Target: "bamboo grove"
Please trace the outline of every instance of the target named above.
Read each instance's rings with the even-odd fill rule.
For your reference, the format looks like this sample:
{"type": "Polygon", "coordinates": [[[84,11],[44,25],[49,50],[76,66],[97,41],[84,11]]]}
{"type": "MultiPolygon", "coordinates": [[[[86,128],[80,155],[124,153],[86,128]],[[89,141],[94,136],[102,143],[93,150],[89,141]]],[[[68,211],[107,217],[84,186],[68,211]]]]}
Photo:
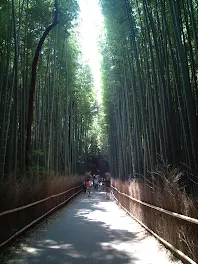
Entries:
{"type": "MultiPolygon", "coordinates": [[[[161,163],[182,166],[186,171],[191,172],[184,180],[189,186],[198,181],[195,176],[198,172],[198,92],[198,13],[198,6],[197,1],[191,0],[104,0],[100,2],[105,20],[105,39],[101,46],[103,54],[103,94],[108,136],[109,140],[110,162],[112,173],[119,179],[126,180],[131,175],[139,177],[148,177],[149,172],[153,171],[157,164],[161,163]]],[[[155,174],[152,180],[155,180],[155,174]]]]}
{"type": "Polygon", "coordinates": [[[26,157],[31,161],[31,165],[28,169],[34,175],[39,176],[41,171],[62,172],[67,175],[85,171],[86,165],[86,155],[88,148],[93,112],[94,102],[92,91],[93,82],[91,72],[88,66],[79,62],[80,54],[76,39],[78,34],[74,30],[78,13],[77,1],[73,0],[63,1],[55,1],[56,6],[54,8],[54,1],[48,0],[20,0],[14,1],[2,0],[0,6],[0,121],[0,171],[1,183],[9,175],[16,177],[26,170],[26,157]],[[31,151],[26,151],[29,117],[28,110],[30,110],[29,93],[30,93],[32,64],[39,41],[48,27],[53,21],[55,12],[57,12],[55,24],[43,42],[40,52],[36,69],[35,91],[32,103],[33,109],[31,127],[31,151]]]}

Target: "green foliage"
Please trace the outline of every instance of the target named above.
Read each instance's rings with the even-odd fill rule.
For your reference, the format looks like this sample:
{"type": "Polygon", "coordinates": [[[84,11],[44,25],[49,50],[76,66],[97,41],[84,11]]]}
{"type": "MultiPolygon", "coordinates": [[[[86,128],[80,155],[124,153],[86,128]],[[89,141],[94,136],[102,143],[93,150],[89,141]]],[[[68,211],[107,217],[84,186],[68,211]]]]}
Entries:
{"type": "Polygon", "coordinates": [[[35,150],[33,150],[32,153],[32,157],[40,157],[44,155],[44,152],[39,149],[35,150]]]}
{"type": "MultiPolygon", "coordinates": [[[[108,136],[108,141],[112,173],[117,177],[127,179],[129,173],[133,175],[142,174],[146,177],[148,172],[153,170],[160,161],[159,157],[164,161],[174,164],[184,163],[197,173],[198,169],[196,160],[198,156],[197,125],[197,111],[198,107],[197,94],[197,55],[197,28],[198,24],[197,15],[197,5],[193,0],[176,1],[120,0],[102,0],[101,5],[105,20],[106,31],[104,43],[100,43],[103,56],[102,72],[103,76],[103,92],[106,132],[108,136]]],[[[191,180],[187,179],[188,185],[192,185],[191,180]]]]}
{"type": "MultiPolygon", "coordinates": [[[[81,64],[76,29],[79,8],[77,0],[58,0],[58,24],[45,39],[38,62],[35,98],[35,109],[32,128],[32,149],[31,157],[34,175],[40,175],[42,171],[62,172],[66,174],[74,174],[80,166],[82,172],[86,170],[86,154],[88,150],[88,139],[91,134],[91,126],[93,118],[93,110],[95,104],[92,92],[93,80],[89,66],[81,64]]],[[[0,70],[0,172],[3,181],[5,175],[25,169],[25,149],[28,101],[27,102],[31,73],[32,61],[37,45],[45,30],[52,22],[54,18],[54,1],[50,0],[39,1],[33,0],[18,1],[16,0],[13,7],[9,1],[1,1],[0,8],[0,57],[1,61],[0,70]]]]}

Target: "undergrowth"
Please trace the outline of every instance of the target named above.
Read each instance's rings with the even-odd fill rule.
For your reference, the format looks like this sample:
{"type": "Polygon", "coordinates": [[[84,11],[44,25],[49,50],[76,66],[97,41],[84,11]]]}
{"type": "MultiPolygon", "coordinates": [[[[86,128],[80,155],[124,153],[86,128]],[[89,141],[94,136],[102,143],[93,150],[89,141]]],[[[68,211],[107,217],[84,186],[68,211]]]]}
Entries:
{"type": "MultiPolygon", "coordinates": [[[[118,190],[127,194],[137,199],[170,211],[198,219],[198,196],[194,195],[190,195],[186,193],[185,185],[182,183],[182,179],[184,172],[177,168],[172,168],[169,166],[160,166],[149,176],[150,180],[142,177],[141,179],[134,179],[130,181],[124,181],[114,180],[113,184],[118,190]]],[[[115,192],[115,195],[121,204],[133,215],[148,227],[161,237],[170,243],[175,247],[191,258],[198,264],[198,225],[179,219],[143,205],[115,192]]]]}
{"type": "MultiPolygon", "coordinates": [[[[0,212],[16,208],[48,197],[52,195],[61,193],[70,189],[78,186],[82,184],[84,177],[82,176],[70,176],[54,175],[44,174],[41,178],[29,177],[23,177],[17,180],[14,180],[13,177],[8,178],[7,181],[0,185],[0,212]]],[[[0,217],[0,224],[1,228],[0,239],[0,244],[6,240],[19,230],[26,226],[30,223],[44,214],[59,204],[65,201],[79,190],[82,189],[82,186],[78,188],[56,197],[55,197],[23,210],[1,216],[0,217]]]]}

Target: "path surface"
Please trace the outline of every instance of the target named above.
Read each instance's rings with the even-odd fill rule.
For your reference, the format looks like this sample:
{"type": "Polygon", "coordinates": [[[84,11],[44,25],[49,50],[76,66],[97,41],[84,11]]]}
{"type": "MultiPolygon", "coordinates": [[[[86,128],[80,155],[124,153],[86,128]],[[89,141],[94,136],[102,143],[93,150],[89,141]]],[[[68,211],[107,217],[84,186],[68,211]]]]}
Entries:
{"type": "Polygon", "coordinates": [[[121,209],[116,204],[113,200],[107,201],[103,192],[94,192],[90,198],[82,194],[67,206],[62,209],[38,225],[32,230],[28,231],[25,236],[17,241],[5,252],[5,256],[0,261],[0,263],[13,264],[36,264],[40,263],[45,264],[122,264],[164,264],[173,263],[178,264],[182,262],[175,260],[171,260],[171,254],[164,247],[160,245],[156,239],[151,236],[138,224],[121,209]]]}

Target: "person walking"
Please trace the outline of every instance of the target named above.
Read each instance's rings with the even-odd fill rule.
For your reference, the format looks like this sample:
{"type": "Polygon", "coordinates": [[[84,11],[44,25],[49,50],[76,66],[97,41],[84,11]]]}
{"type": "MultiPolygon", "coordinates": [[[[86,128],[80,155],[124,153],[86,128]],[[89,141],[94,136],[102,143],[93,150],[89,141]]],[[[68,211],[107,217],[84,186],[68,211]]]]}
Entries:
{"type": "Polygon", "coordinates": [[[95,190],[98,190],[98,177],[96,175],[93,180],[93,183],[95,190]]]}
{"type": "Polygon", "coordinates": [[[83,192],[86,193],[86,181],[84,179],[83,184],[83,192]]]}
{"type": "Polygon", "coordinates": [[[111,184],[110,174],[108,173],[106,173],[106,179],[105,183],[106,191],[106,199],[109,199],[110,198],[111,184]]]}
{"type": "Polygon", "coordinates": [[[86,182],[86,189],[88,194],[88,198],[90,195],[91,187],[91,183],[88,179],[86,182]]]}

